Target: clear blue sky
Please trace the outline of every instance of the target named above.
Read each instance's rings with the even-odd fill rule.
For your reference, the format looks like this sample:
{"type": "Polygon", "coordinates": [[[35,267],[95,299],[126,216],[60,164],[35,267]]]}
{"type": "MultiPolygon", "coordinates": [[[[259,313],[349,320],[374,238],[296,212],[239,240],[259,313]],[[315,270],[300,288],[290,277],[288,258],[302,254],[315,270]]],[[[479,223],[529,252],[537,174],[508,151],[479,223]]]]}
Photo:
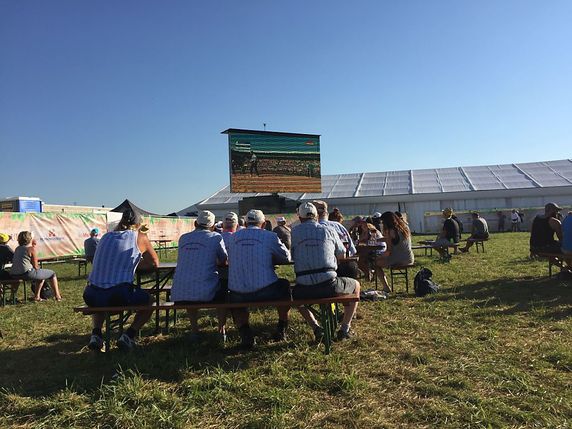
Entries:
{"type": "Polygon", "coordinates": [[[183,209],[229,184],[227,138],[219,133],[228,127],[260,129],[265,121],[268,130],[321,134],[322,172],[327,174],[521,162],[570,158],[572,135],[572,1],[493,1],[426,0],[412,1],[235,1],[154,1],[0,0],[0,143],[3,165],[0,196],[38,196],[49,203],[114,206],[127,197],[146,209],[162,213],[183,209]]]}

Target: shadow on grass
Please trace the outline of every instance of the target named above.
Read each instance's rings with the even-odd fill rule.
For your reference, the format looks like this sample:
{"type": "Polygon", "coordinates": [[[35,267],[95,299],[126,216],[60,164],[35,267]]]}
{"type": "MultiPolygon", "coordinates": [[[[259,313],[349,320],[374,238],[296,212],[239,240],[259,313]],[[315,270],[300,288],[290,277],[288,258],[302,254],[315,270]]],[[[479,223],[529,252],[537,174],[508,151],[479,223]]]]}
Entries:
{"type": "Polygon", "coordinates": [[[257,330],[261,339],[258,346],[252,351],[244,351],[237,348],[238,338],[224,347],[219,341],[219,337],[213,333],[206,334],[204,340],[198,344],[190,343],[186,330],[181,334],[152,337],[144,335],[140,341],[140,347],[131,353],[122,352],[117,349],[113,340],[110,353],[93,353],[86,348],[89,335],[52,334],[44,338],[45,344],[30,348],[0,351],[2,379],[1,388],[22,395],[36,397],[46,396],[68,387],[81,392],[91,393],[98,389],[102,384],[111,381],[119,372],[131,369],[142,374],[146,378],[169,382],[176,382],[182,379],[185,371],[199,371],[211,368],[221,368],[226,371],[240,371],[257,364],[257,360],[273,361],[276,355],[296,346],[291,342],[270,342],[270,328],[262,327],[257,330]]]}
{"type": "Polygon", "coordinates": [[[464,285],[447,290],[445,293],[436,295],[432,298],[438,301],[463,300],[474,301],[475,306],[481,308],[488,308],[499,307],[499,314],[513,314],[542,309],[541,318],[557,320],[572,317],[572,281],[544,278],[503,278],[493,280],[464,285]]]}

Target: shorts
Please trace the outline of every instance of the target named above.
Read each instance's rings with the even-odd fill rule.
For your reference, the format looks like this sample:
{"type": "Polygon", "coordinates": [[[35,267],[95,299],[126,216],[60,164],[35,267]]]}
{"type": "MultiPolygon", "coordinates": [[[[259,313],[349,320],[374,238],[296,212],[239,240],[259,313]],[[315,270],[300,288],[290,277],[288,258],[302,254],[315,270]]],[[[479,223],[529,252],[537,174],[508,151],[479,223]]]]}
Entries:
{"type": "Polygon", "coordinates": [[[110,288],[102,288],[92,285],[87,285],[84,291],[83,296],[84,302],[91,307],[103,307],[129,305],[146,305],[150,303],[150,295],[145,291],[137,287],[130,283],[123,283],[110,288]]]}
{"type": "Polygon", "coordinates": [[[354,293],[357,287],[357,282],[355,279],[346,277],[338,277],[315,285],[303,285],[297,284],[293,290],[293,299],[308,299],[327,298],[341,295],[345,295],[354,293]]]}
{"type": "Polygon", "coordinates": [[[486,240],[489,238],[489,234],[485,233],[476,233],[472,235],[471,235],[470,239],[479,240],[486,240]]]}
{"type": "Polygon", "coordinates": [[[241,293],[230,290],[229,294],[229,301],[234,303],[251,302],[285,300],[290,300],[290,282],[286,279],[279,278],[277,281],[263,288],[251,293],[241,293]]]}
{"type": "Polygon", "coordinates": [[[446,238],[439,238],[434,242],[432,243],[432,247],[446,247],[451,245],[454,244],[453,242],[446,238]]]}
{"type": "Polygon", "coordinates": [[[54,271],[46,269],[32,269],[22,274],[12,274],[12,278],[34,281],[40,281],[47,280],[52,278],[56,275],[54,271]]]}
{"type": "Polygon", "coordinates": [[[220,285],[214,297],[211,301],[191,301],[187,300],[175,301],[176,304],[189,304],[212,303],[226,303],[228,300],[228,289],[222,285],[222,279],[220,285]]]}

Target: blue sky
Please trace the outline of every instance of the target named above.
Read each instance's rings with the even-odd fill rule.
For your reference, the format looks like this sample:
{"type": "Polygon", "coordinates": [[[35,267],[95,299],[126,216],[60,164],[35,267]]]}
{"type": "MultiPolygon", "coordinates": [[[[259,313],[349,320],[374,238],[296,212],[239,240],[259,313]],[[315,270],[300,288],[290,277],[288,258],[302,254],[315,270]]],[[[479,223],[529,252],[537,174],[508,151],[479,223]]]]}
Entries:
{"type": "Polygon", "coordinates": [[[271,130],[321,134],[322,172],[328,174],[522,162],[570,158],[572,135],[572,1],[379,1],[116,1],[0,1],[0,145],[4,164],[0,196],[38,196],[48,203],[115,206],[127,197],[146,209],[162,213],[180,210],[216,192],[229,183],[227,139],[219,133],[229,127],[271,130]]]}

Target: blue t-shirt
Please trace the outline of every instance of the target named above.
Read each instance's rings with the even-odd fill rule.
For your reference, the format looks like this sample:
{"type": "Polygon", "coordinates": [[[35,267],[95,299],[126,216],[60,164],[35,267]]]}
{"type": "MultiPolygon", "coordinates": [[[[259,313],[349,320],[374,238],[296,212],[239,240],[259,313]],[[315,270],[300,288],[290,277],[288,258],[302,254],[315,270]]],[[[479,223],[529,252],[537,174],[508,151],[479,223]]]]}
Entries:
{"type": "Polygon", "coordinates": [[[562,222],[562,241],[561,246],[564,251],[572,252],[572,215],[568,214],[562,222]]]}

